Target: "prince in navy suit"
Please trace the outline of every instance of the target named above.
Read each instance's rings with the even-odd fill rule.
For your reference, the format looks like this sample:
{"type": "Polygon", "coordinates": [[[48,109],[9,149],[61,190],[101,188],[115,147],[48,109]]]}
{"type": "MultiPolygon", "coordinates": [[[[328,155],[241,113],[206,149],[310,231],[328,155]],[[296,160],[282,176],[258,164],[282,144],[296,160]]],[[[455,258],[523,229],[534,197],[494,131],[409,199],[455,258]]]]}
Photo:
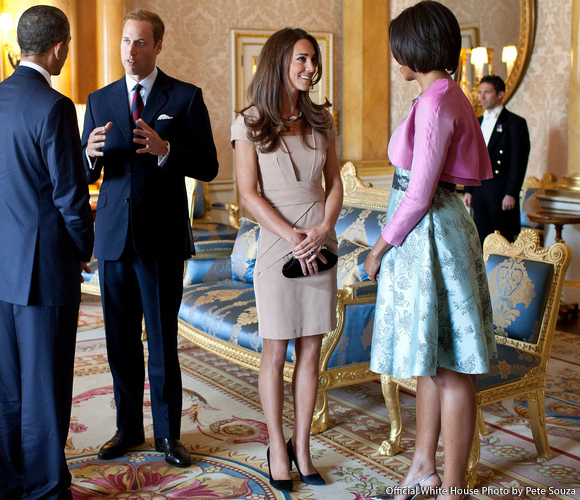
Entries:
{"type": "Polygon", "coordinates": [[[177,352],[177,316],[182,296],[183,262],[194,253],[187,203],[185,176],[209,182],[218,174],[218,162],[208,114],[200,88],[168,76],[156,67],[156,58],[162,48],[164,25],[159,15],[139,9],[125,16],[120,54],[127,74],[123,78],[90,95],[86,107],[83,141],[86,152],[88,181],[92,184],[104,170],[97,206],[95,224],[95,256],[98,260],[102,302],[104,310],[108,358],[113,378],[117,417],[117,433],[100,450],[100,459],[111,459],[124,454],[128,448],[144,443],[143,402],[145,373],[143,348],[141,340],[142,320],[144,315],[148,345],[148,372],[156,451],[164,452],[166,461],[172,465],[183,467],[190,465],[190,454],[179,442],[182,404],[181,375],[177,352]]]}
{"type": "Polygon", "coordinates": [[[479,85],[480,101],[485,114],[479,119],[490,157],[494,178],[482,181],[481,186],[465,187],[464,201],[468,208],[473,208],[474,220],[482,243],[487,235],[497,230],[509,241],[515,241],[521,229],[519,196],[524,181],[530,150],[530,139],[526,120],[503,107],[502,102],[506,87],[502,79],[496,75],[488,75],[483,77],[479,85]]]}
{"type": "Polygon", "coordinates": [[[81,271],[91,256],[93,245],[93,225],[75,108],[71,100],[51,88],[51,75],[58,75],[67,57],[71,37],[69,24],[64,12],[52,6],[35,6],[25,11],[20,18],[17,31],[22,54],[21,63],[12,75],[0,84],[0,354],[0,499],[71,499],[71,479],[64,453],[70,418],[76,333],[80,299],[81,271]]]}

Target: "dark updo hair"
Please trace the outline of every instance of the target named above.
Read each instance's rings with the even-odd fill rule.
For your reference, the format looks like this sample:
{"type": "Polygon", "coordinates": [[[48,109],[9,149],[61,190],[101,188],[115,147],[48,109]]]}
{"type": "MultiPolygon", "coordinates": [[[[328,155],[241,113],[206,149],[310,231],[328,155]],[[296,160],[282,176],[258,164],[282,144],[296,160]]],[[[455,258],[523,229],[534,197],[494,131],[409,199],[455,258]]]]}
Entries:
{"type": "Polygon", "coordinates": [[[55,7],[46,5],[38,5],[29,8],[22,14],[18,23],[17,30],[18,42],[23,56],[38,56],[43,55],[49,51],[52,47],[61,42],[66,43],[70,32],[70,26],[66,15],[59,9],[55,7]]]}
{"type": "Polygon", "coordinates": [[[505,83],[502,78],[497,75],[486,75],[481,79],[480,83],[486,83],[491,84],[494,88],[496,94],[506,91],[506,87],[505,83]]]}
{"type": "Polygon", "coordinates": [[[449,9],[436,1],[424,0],[404,10],[401,14],[389,23],[389,34],[391,49],[394,57],[399,64],[407,66],[415,72],[426,73],[437,70],[453,73],[457,70],[462,43],[460,29],[457,19],[449,9]]]}

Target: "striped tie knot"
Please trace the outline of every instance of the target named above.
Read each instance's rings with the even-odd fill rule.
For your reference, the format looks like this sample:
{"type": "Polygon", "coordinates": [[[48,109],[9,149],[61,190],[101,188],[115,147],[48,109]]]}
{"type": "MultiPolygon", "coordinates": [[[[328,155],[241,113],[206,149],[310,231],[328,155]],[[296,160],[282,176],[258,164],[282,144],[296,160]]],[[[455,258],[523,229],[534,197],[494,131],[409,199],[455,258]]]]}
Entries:
{"type": "Polygon", "coordinates": [[[131,108],[131,112],[134,123],[140,118],[144,106],[142,98],[139,90],[143,87],[138,83],[134,86],[133,91],[134,91],[131,108]]]}

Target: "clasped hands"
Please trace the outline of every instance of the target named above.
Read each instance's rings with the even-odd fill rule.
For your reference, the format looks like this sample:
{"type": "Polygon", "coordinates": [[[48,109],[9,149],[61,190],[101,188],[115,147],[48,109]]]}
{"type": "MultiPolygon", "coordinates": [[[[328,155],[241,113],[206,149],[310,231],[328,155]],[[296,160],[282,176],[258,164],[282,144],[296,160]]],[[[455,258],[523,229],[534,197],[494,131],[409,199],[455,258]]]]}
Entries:
{"type": "MultiPolygon", "coordinates": [[[[135,128],[132,133],[142,137],[134,137],[133,142],[145,146],[135,151],[139,154],[148,153],[157,156],[162,157],[166,155],[168,151],[167,142],[161,138],[155,130],[146,124],[142,119],[138,119],[136,123],[141,129],[135,128]]],[[[87,145],[87,152],[90,157],[96,157],[103,156],[102,148],[105,146],[107,134],[113,126],[113,122],[109,122],[103,127],[97,127],[90,134],[87,145]]]]}
{"type": "Polygon", "coordinates": [[[318,264],[316,258],[320,259],[323,263],[327,263],[326,259],[320,252],[324,243],[328,237],[329,231],[321,225],[308,228],[298,228],[294,227],[293,229],[297,236],[301,237],[300,241],[292,247],[292,252],[295,258],[299,260],[304,275],[313,275],[318,273],[318,264]]]}

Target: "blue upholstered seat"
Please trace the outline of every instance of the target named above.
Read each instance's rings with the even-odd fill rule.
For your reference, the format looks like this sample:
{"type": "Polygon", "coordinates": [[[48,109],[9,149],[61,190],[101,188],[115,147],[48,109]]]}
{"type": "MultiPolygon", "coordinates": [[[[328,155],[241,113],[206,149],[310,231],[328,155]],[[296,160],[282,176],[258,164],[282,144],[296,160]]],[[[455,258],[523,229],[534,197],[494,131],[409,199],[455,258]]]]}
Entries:
{"type": "Polygon", "coordinates": [[[498,357],[494,360],[489,373],[474,376],[473,378],[476,390],[498,386],[520,380],[528,373],[532,370],[538,367],[541,361],[541,357],[506,345],[499,344],[497,347],[498,357]]]}
{"type": "MultiPolygon", "coordinates": [[[[258,326],[253,285],[253,271],[257,253],[257,241],[259,234],[259,225],[247,219],[242,219],[232,254],[227,258],[206,259],[202,258],[191,259],[188,263],[184,277],[184,293],[178,317],[190,327],[232,345],[258,353],[262,352],[262,341],[258,334],[258,326]]],[[[375,307],[373,302],[350,305],[346,310],[344,331],[357,332],[357,335],[342,335],[329,359],[327,369],[355,364],[370,359],[370,349],[375,307]]],[[[339,266],[348,262],[347,272],[343,277],[344,285],[356,282],[369,281],[370,286],[366,291],[368,297],[376,295],[376,285],[370,282],[362,267],[368,249],[342,238],[339,247],[339,266]]],[[[290,341],[287,353],[287,362],[293,363],[295,357],[294,342],[290,341]]]]}

